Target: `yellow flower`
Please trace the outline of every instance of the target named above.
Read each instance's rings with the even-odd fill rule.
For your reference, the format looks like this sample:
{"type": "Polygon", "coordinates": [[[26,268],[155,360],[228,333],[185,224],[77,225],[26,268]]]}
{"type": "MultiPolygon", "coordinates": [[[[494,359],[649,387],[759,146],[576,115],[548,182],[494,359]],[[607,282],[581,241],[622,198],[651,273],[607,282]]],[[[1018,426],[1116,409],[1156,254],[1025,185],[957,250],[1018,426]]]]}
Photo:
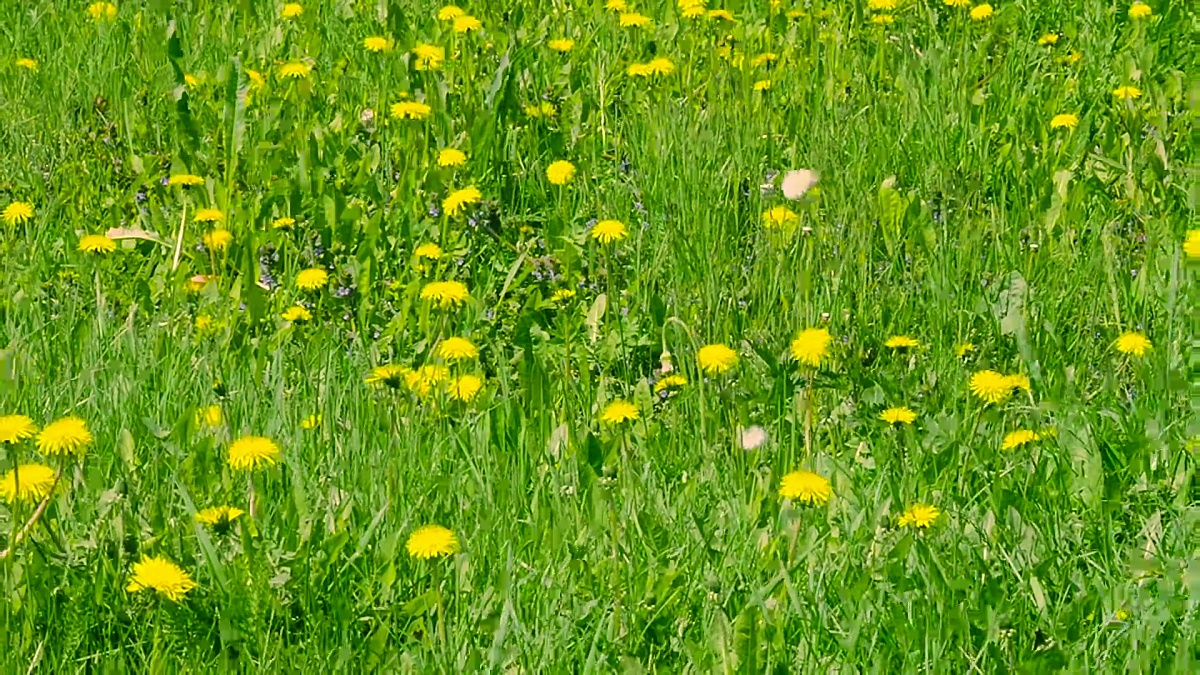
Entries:
{"type": "Polygon", "coordinates": [[[391,51],[392,47],[392,42],[389,38],[381,36],[370,36],[364,39],[363,44],[364,48],[368,51],[376,53],[382,52],[391,51]]]}
{"type": "Polygon", "coordinates": [[[390,113],[393,118],[402,119],[412,119],[417,120],[426,118],[431,113],[431,107],[424,103],[417,101],[401,101],[391,105],[390,109],[390,113]]]}
{"type": "Polygon", "coordinates": [[[955,347],[955,353],[958,358],[964,358],[966,355],[975,350],[975,345],[970,342],[962,342],[955,347]]]}
{"type": "Polygon", "coordinates": [[[562,303],[575,297],[577,293],[574,289],[568,289],[560,289],[555,291],[550,298],[551,301],[557,303],[562,303]]]}
{"type": "Polygon", "coordinates": [[[713,9],[708,12],[707,17],[714,20],[723,20],[731,22],[735,21],[733,14],[724,9],[713,9]]]}
{"type": "Polygon", "coordinates": [[[1117,98],[1125,100],[1132,100],[1140,97],[1142,93],[1137,87],[1126,85],[1113,90],[1113,95],[1117,98]]]}
{"type": "Polygon", "coordinates": [[[218,252],[225,251],[233,241],[233,235],[227,230],[223,228],[216,228],[205,234],[202,238],[205,247],[211,251],[218,252]]]}
{"type": "Polygon", "coordinates": [[[891,11],[897,9],[897,0],[868,0],[867,5],[869,10],[874,11],[891,11]]]}
{"type": "Polygon", "coordinates": [[[1193,229],[1188,232],[1187,237],[1183,245],[1183,250],[1186,256],[1191,259],[1195,259],[1200,258],[1200,229],[1193,229]]]}
{"type": "Polygon", "coordinates": [[[636,63],[632,64],[628,67],[626,72],[628,76],[645,77],[649,77],[661,75],[668,75],[674,72],[675,68],[673,63],[670,59],[663,57],[658,57],[646,63],[636,63]]]}
{"type": "Polygon", "coordinates": [[[890,25],[894,23],[895,19],[893,15],[889,14],[878,14],[871,17],[872,24],[881,25],[890,25]]]}
{"type": "Polygon", "coordinates": [[[405,377],[407,386],[422,399],[431,393],[436,385],[447,380],[450,374],[449,369],[442,365],[428,364],[422,366],[416,370],[408,372],[405,377]]]}
{"type": "Polygon", "coordinates": [[[280,449],[271,439],[259,436],[247,435],[239,438],[231,443],[228,450],[228,463],[234,470],[251,470],[263,465],[275,465],[280,459],[280,449]]]}
{"type": "Polygon", "coordinates": [[[277,70],[277,77],[280,79],[297,79],[306,78],[311,72],[311,66],[307,63],[299,61],[285,63],[277,70]]]}
{"type": "Polygon", "coordinates": [[[1121,353],[1137,357],[1143,357],[1152,347],[1151,341],[1143,334],[1139,332],[1125,332],[1116,339],[1113,344],[1114,348],[1121,353]]]}
{"type": "Polygon", "coordinates": [[[194,222],[219,222],[224,221],[225,217],[224,213],[218,209],[214,208],[204,208],[198,210],[194,216],[194,222]]]}
{"type": "Polygon", "coordinates": [[[196,521],[205,525],[219,527],[226,526],[234,520],[246,513],[242,510],[232,506],[222,505],[224,506],[209,507],[197,512],[195,516],[196,521]]]}
{"type": "Polygon", "coordinates": [[[548,47],[552,50],[557,52],[564,53],[571,51],[574,47],[575,41],[571,39],[563,38],[558,39],[553,39],[548,42],[548,47]]]}
{"type": "Polygon", "coordinates": [[[787,474],[782,477],[778,494],[785,499],[813,505],[822,505],[828,502],[831,496],[831,486],[827,479],[815,473],[805,470],[799,470],[787,474]]]}
{"type": "Polygon", "coordinates": [[[974,7],[970,11],[969,15],[972,20],[977,21],[983,21],[993,16],[994,10],[990,4],[985,3],[974,7]]]}
{"type": "Polygon", "coordinates": [[[655,394],[660,394],[667,391],[681,388],[687,384],[687,380],[684,376],[677,374],[671,374],[663,377],[656,382],[653,389],[655,394]]]}
{"type": "Polygon", "coordinates": [[[606,10],[614,12],[625,12],[628,8],[627,3],[623,0],[606,0],[606,10]]]}
{"type": "Polygon", "coordinates": [[[780,205],[772,208],[766,211],[762,214],[762,218],[764,225],[767,229],[774,229],[794,222],[798,220],[797,214],[787,207],[780,205]]]}
{"type": "Polygon", "coordinates": [[[443,21],[451,21],[465,15],[465,11],[458,7],[453,5],[448,5],[443,7],[438,11],[437,18],[443,21]]]}
{"type": "Polygon", "coordinates": [[[310,310],[303,306],[299,305],[293,305],[287,309],[281,314],[281,318],[285,321],[295,323],[310,321],[313,315],[310,310]]]}
{"type": "Polygon", "coordinates": [[[23,224],[32,218],[34,211],[32,204],[18,201],[8,204],[3,211],[2,216],[5,222],[9,225],[23,224]]]}
{"type": "Polygon", "coordinates": [[[772,81],[768,79],[764,79],[756,81],[753,85],[753,90],[758,91],[766,91],[770,89],[772,85],[772,81]]]}
{"type": "Polygon", "coordinates": [[[406,544],[406,548],[410,556],[420,559],[428,559],[436,557],[448,556],[458,551],[459,545],[456,537],[452,531],[444,527],[432,524],[423,526],[414,531],[409,537],[406,544]]]}
{"type": "Polygon", "coordinates": [[[772,63],[778,59],[778,54],[771,52],[765,52],[756,56],[749,62],[752,67],[758,67],[767,64],[772,63]]]}
{"type": "Polygon", "coordinates": [[[466,338],[455,336],[446,339],[441,342],[437,349],[437,355],[441,358],[447,361],[453,362],[476,358],[479,353],[478,348],[466,338]]]}
{"type": "Polygon", "coordinates": [[[970,6],[972,0],[943,0],[945,5],[956,8],[964,8],[970,6]]]}
{"type": "Polygon", "coordinates": [[[222,423],[222,408],[218,405],[209,405],[197,409],[195,415],[195,420],[196,426],[219,427],[222,423]]]}
{"type": "Polygon", "coordinates": [[[438,259],[443,255],[443,251],[437,244],[431,243],[426,243],[417,247],[413,254],[418,258],[422,258],[434,260],[438,259]]]}
{"type": "Polygon", "coordinates": [[[53,468],[39,464],[21,464],[15,469],[8,471],[0,481],[0,496],[9,504],[19,501],[40,502],[49,495],[58,477],[53,468]]]}
{"type": "Polygon", "coordinates": [[[1002,442],[1001,450],[1009,450],[1014,449],[1026,444],[1040,440],[1041,436],[1037,432],[1030,430],[1018,430],[1010,433],[1005,436],[1002,442]]]}
{"type": "Polygon", "coordinates": [[[1056,33],[1047,33],[1038,38],[1037,44],[1040,46],[1052,46],[1057,44],[1060,36],[1056,33]]]}
{"type": "Polygon", "coordinates": [[[274,219],[272,223],[272,229],[290,229],[295,225],[296,221],[294,218],[285,216],[274,219]]]}
{"type": "Polygon", "coordinates": [[[419,71],[430,70],[438,70],[445,59],[445,52],[443,47],[423,43],[415,46],[411,52],[416,59],[414,64],[414,68],[419,71]]]}
{"type": "Polygon", "coordinates": [[[442,206],[445,213],[449,216],[456,216],[461,212],[464,206],[477,203],[481,200],[482,196],[481,192],[473,186],[451,192],[443,202],[442,206]]]}
{"type": "Polygon", "coordinates": [[[1139,1],[1135,1],[1131,6],[1128,13],[1129,17],[1134,20],[1146,18],[1152,15],[1152,9],[1149,5],[1139,1]]]}
{"type": "Polygon", "coordinates": [[[920,528],[926,528],[936,520],[940,513],[939,509],[935,506],[916,503],[910,506],[898,519],[898,524],[902,527],[908,526],[920,528]]]}
{"type": "Polygon", "coordinates": [[[281,13],[281,17],[285,19],[290,19],[298,17],[302,15],[304,11],[303,7],[297,3],[288,3],[283,6],[281,13]]]}
{"type": "Polygon", "coordinates": [[[1069,113],[1063,113],[1053,117],[1050,123],[1051,129],[1065,128],[1070,130],[1075,128],[1079,121],[1076,115],[1069,113]]]}
{"type": "Polygon", "coordinates": [[[33,71],[38,70],[38,62],[31,58],[17,58],[15,64],[18,68],[22,68],[33,71]]]}
{"type": "Polygon", "coordinates": [[[84,421],[78,417],[68,416],[55,421],[43,428],[37,438],[38,451],[47,456],[56,456],[69,454],[82,455],[93,441],[93,437],[84,421]]]}
{"type": "Polygon", "coordinates": [[[161,557],[143,557],[141,561],[133,565],[131,579],[126,589],[129,593],[149,589],[155,590],[170,600],[177,602],[183,599],[186,594],[197,586],[188,574],[175,564],[161,557]]]}
{"type": "Polygon", "coordinates": [[[1074,50],[1069,50],[1066,55],[1059,60],[1063,63],[1069,65],[1073,65],[1079,62],[1082,58],[1082,54],[1074,50]]]}
{"type": "Polygon", "coordinates": [[[392,388],[399,388],[405,381],[411,370],[403,366],[395,364],[386,364],[375,367],[365,379],[366,383],[370,385],[385,385],[392,388]]]}
{"type": "Polygon", "coordinates": [[[729,371],[738,362],[738,355],[733,349],[723,344],[710,344],[701,348],[697,353],[697,359],[700,369],[707,374],[719,374],[729,371]]]}
{"type": "Polygon", "coordinates": [[[318,414],[312,414],[303,419],[300,423],[300,428],[303,430],[311,430],[319,427],[322,421],[322,415],[318,414]]]}
{"type": "Polygon", "coordinates": [[[453,380],[448,384],[447,391],[451,398],[466,403],[471,401],[477,396],[483,385],[482,381],[478,376],[467,374],[459,377],[453,380]]]}
{"type": "Polygon", "coordinates": [[[217,325],[213,318],[210,315],[203,314],[195,316],[194,327],[197,332],[203,334],[212,332],[216,332],[217,325]]]}
{"type": "Polygon", "coordinates": [[[597,222],[592,228],[589,235],[593,240],[599,241],[602,245],[625,239],[628,235],[626,226],[618,220],[607,219],[597,222]]]}
{"type": "Polygon", "coordinates": [[[182,186],[186,187],[200,185],[204,183],[204,178],[191,174],[176,174],[169,177],[168,184],[172,186],[182,186]]]}
{"type": "Polygon", "coordinates": [[[199,292],[209,283],[213,281],[217,278],[215,275],[207,275],[200,274],[190,277],[185,284],[186,291],[194,292],[199,292]]]}
{"type": "Polygon", "coordinates": [[[320,289],[327,285],[329,276],[325,269],[318,268],[309,268],[301,271],[297,274],[296,285],[299,289],[309,291],[320,289]]]}
{"type": "Polygon", "coordinates": [[[648,27],[652,24],[652,20],[648,17],[635,12],[619,14],[619,25],[622,27],[648,27]]]}
{"type": "Polygon", "coordinates": [[[1027,392],[1030,391],[1031,385],[1028,376],[1019,374],[1005,376],[1006,383],[1013,389],[1021,389],[1027,392]]]}
{"type": "Polygon", "coordinates": [[[109,253],[115,251],[117,247],[116,242],[105,235],[101,234],[92,234],[82,237],[78,243],[78,250],[83,252],[94,253],[109,253]]]}
{"type": "Polygon", "coordinates": [[[25,415],[13,414],[0,416],[0,443],[13,444],[25,439],[33,437],[37,433],[37,429],[31,418],[25,415]]]}
{"type": "Polygon", "coordinates": [[[251,89],[256,90],[261,89],[267,85],[264,77],[259,71],[252,69],[246,69],[246,73],[251,89]]]}
{"type": "Polygon", "coordinates": [[[438,153],[437,163],[439,167],[455,167],[463,165],[467,159],[466,154],[459,150],[454,148],[444,148],[438,153]]]}
{"type": "Polygon", "coordinates": [[[445,309],[455,307],[465,303],[470,297],[467,287],[462,282],[450,280],[452,281],[436,281],[426,284],[422,289],[420,295],[421,299],[430,301],[439,308],[445,309]]]}
{"type": "Polygon", "coordinates": [[[800,333],[790,346],[791,355],[803,364],[815,367],[819,365],[828,352],[829,345],[832,340],[830,333],[824,329],[806,329],[800,333]]]}
{"type": "Polygon", "coordinates": [[[570,182],[574,177],[576,172],[576,168],[571,162],[563,160],[559,160],[552,163],[547,167],[546,172],[547,177],[550,182],[555,185],[564,185],[570,182]]]}
{"type": "Polygon", "coordinates": [[[889,408],[883,411],[880,415],[880,419],[891,424],[903,424],[910,425],[916,420],[916,413],[907,407],[899,407],[889,408]]]}
{"type": "Polygon", "coordinates": [[[88,6],[87,11],[93,21],[97,21],[106,20],[111,21],[115,19],[117,12],[117,8],[112,2],[94,2],[88,6]]]}
{"type": "Polygon", "coordinates": [[[453,19],[452,29],[456,33],[465,33],[478,30],[483,26],[480,20],[470,15],[464,15],[453,19]]]}
{"type": "Polygon", "coordinates": [[[685,6],[681,6],[681,16],[686,19],[695,19],[706,15],[706,9],[702,3],[698,3],[685,6]]]}
{"type": "Polygon", "coordinates": [[[601,414],[601,420],[606,423],[613,424],[621,424],[628,421],[636,420],[640,418],[640,412],[635,405],[627,401],[618,399],[611,402],[604,408],[601,414]]]}
{"type": "Polygon", "coordinates": [[[550,118],[556,115],[557,111],[553,104],[547,101],[537,104],[532,104],[524,106],[524,111],[526,115],[532,118],[550,118]]]}
{"type": "Polygon", "coordinates": [[[973,394],[987,403],[994,404],[1002,402],[1010,396],[1014,387],[1011,380],[1000,373],[993,370],[984,370],[976,373],[972,376],[968,386],[973,394]]]}
{"type": "Polygon", "coordinates": [[[899,350],[904,349],[916,348],[921,344],[912,337],[904,335],[890,337],[885,343],[885,347],[899,350]]]}

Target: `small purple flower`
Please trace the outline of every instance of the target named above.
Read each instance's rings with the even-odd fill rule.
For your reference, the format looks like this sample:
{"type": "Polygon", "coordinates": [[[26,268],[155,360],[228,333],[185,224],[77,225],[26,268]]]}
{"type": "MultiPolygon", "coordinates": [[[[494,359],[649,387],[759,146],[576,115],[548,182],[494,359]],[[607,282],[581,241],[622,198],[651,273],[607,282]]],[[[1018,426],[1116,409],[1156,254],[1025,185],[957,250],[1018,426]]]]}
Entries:
{"type": "Polygon", "coordinates": [[[165,187],[165,186],[169,185],[169,177],[164,176],[160,181],[160,185],[165,187]]]}
{"type": "Polygon", "coordinates": [[[440,217],[441,213],[440,206],[436,203],[431,203],[429,207],[428,212],[430,216],[435,218],[440,217]]]}
{"type": "Polygon", "coordinates": [[[341,298],[346,297],[353,293],[353,288],[344,286],[339,286],[335,291],[335,296],[341,298]]]}
{"type": "Polygon", "coordinates": [[[140,189],[135,196],[135,201],[139,203],[145,202],[148,198],[146,192],[140,189]]]}

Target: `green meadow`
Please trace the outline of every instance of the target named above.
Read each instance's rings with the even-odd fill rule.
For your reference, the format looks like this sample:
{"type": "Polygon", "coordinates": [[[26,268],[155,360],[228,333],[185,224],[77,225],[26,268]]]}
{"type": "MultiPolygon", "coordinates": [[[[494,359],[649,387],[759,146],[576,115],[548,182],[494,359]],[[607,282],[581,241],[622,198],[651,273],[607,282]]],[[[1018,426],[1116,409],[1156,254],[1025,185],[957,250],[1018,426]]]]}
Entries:
{"type": "Polygon", "coordinates": [[[1196,215],[1196,13],[1182,2],[966,0],[514,0],[445,6],[420,0],[128,0],[6,3],[0,50],[0,672],[994,673],[1186,673],[1200,671],[1200,351],[1200,231],[1196,215]]]}

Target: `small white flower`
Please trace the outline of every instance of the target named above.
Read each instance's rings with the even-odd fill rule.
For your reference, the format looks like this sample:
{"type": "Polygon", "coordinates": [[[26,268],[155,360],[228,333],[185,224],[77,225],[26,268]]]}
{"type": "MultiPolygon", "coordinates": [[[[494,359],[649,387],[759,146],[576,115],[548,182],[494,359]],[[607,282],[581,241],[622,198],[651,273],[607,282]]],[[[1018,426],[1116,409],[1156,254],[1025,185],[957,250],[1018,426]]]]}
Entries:
{"type": "Polygon", "coordinates": [[[739,435],[741,446],[746,450],[754,450],[760,447],[767,439],[767,432],[761,427],[756,425],[739,430],[739,435]]]}

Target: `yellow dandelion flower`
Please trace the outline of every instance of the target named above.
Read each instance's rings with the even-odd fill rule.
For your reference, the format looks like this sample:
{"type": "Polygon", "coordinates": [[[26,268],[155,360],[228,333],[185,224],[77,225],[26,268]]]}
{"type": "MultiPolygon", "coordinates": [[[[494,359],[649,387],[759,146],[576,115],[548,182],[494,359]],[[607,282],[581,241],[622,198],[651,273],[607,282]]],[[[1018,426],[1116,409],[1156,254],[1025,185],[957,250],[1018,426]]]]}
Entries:
{"type": "Polygon", "coordinates": [[[963,358],[976,349],[975,345],[970,342],[961,342],[955,348],[955,353],[958,358],[963,358]]]}
{"type": "Polygon", "coordinates": [[[622,27],[636,27],[641,28],[652,26],[652,20],[648,17],[639,13],[633,12],[628,12],[619,14],[619,25],[622,27]]]}
{"type": "Polygon", "coordinates": [[[439,9],[437,16],[438,19],[444,21],[452,21],[466,14],[464,10],[454,5],[448,5],[439,9]]]}
{"type": "Polygon", "coordinates": [[[812,505],[822,505],[828,502],[831,496],[831,487],[829,481],[818,474],[805,470],[799,470],[787,474],[782,477],[779,490],[779,494],[782,498],[812,505]]]}
{"type": "Polygon", "coordinates": [[[590,238],[604,244],[609,244],[615,241],[623,240],[629,235],[626,226],[618,220],[606,219],[598,222],[593,226],[589,234],[590,238]]]}
{"type": "Polygon", "coordinates": [[[871,23],[878,25],[890,25],[894,23],[895,17],[890,14],[878,14],[871,17],[871,23]]]}
{"type": "Polygon", "coordinates": [[[627,3],[623,0],[606,0],[606,10],[614,12],[625,12],[628,8],[627,3]]]}
{"type": "Polygon", "coordinates": [[[1052,46],[1056,45],[1060,37],[1057,33],[1046,33],[1039,37],[1037,44],[1040,46],[1052,46]]]}
{"type": "Polygon", "coordinates": [[[15,67],[26,69],[32,71],[38,71],[38,62],[31,58],[18,58],[15,62],[15,67]]]}
{"type": "Polygon", "coordinates": [[[1188,233],[1183,246],[1183,251],[1187,258],[1192,259],[1200,258],[1200,229],[1191,229],[1188,233]]]}
{"type": "Polygon", "coordinates": [[[544,101],[539,104],[534,104],[526,105],[523,109],[526,115],[532,118],[552,118],[558,113],[554,105],[547,101],[544,101]]]}
{"type": "Polygon", "coordinates": [[[1151,341],[1143,334],[1139,332],[1125,332],[1114,341],[1113,346],[1118,352],[1140,358],[1144,356],[1152,347],[1151,341]]]}
{"type": "Polygon", "coordinates": [[[945,5],[955,8],[965,8],[970,6],[972,0],[943,0],[945,5]]]}
{"type": "Polygon", "coordinates": [[[575,40],[564,38],[553,39],[548,42],[548,47],[552,50],[561,53],[566,53],[571,51],[575,44],[575,40]]]}
{"type": "Polygon", "coordinates": [[[1136,87],[1130,85],[1126,85],[1114,89],[1112,93],[1114,97],[1125,100],[1131,100],[1139,98],[1142,94],[1141,90],[1136,87]]]}
{"type": "Polygon", "coordinates": [[[197,512],[194,519],[201,524],[215,527],[226,526],[236,519],[245,514],[245,511],[238,508],[225,505],[220,506],[209,507],[197,512]]]}
{"type": "Polygon", "coordinates": [[[390,113],[393,118],[400,119],[409,119],[418,120],[426,118],[431,112],[431,107],[423,102],[415,101],[401,101],[391,105],[390,109],[390,113]]]}
{"type": "Polygon", "coordinates": [[[800,333],[790,346],[790,352],[795,359],[803,364],[816,367],[820,365],[823,358],[827,356],[832,337],[826,329],[806,329],[800,333]]]}
{"type": "Polygon", "coordinates": [[[1012,381],[1002,374],[993,370],[984,370],[975,373],[971,378],[969,384],[970,391],[977,397],[990,404],[996,404],[1004,401],[1011,395],[1013,388],[1012,381]]]}
{"type": "Polygon", "coordinates": [[[697,361],[701,370],[708,374],[718,374],[727,372],[735,366],[738,360],[738,356],[735,350],[723,344],[710,344],[701,348],[697,353],[697,361]]]}
{"type": "Polygon", "coordinates": [[[456,216],[462,211],[464,206],[478,203],[482,198],[481,192],[473,186],[470,186],[450,193],[443,202],[442,206],[445,213],[449,216],[456,216]]]}
{"type": "Polygon", "coordinates": [[[233,240],[233,234],[224,228],[216,228],[205,234],[202,238],[204,246],[209,250],[215,252],[220,252],[225,251],[229,247],[233,240]]]}
{"type": "Polygon", "coordinates": [[[479,353],[478,348],[469,340],[462,337],[455,336],[443,340],[439,345],[436,351],[437,355],[444,360],[452,362],[476,358],[479,353]]]}
{"type": "Polygon", "coordinates": [[[94,2],[88,6],[87,11],[93,21],[100,21],[105,20],[110,21],[114,20],[118,11],[116,5],[110,2],[94,2]]]}
{"type": "Polygon", "coordinates": [[[1130,18],[1136,20],[1150,17],[1153,13],[1152,9],[1148,4],[1138,1],[1132,4],[1129,10],[1128,15],[1130,18]]]}
{"type": "Polygon", "coordinates": [[[1035,441],[1040,440],[1041,436],[1037,432],[1030,430],[1018,430],[1007,434],[1002,441],[1002,450],[1011,450],[1035,441]]]}
{"type": "Polygon", "coordinates": [[[180,186],[187,187],[201,185],[205,182],[204,178],[191,174],[175,174],[168,177],[168,185],[175,186],[180,186]]]}
{"type": "Polygon", "coordinates": [[[758,92],[766,91],[770,89],[772,85],[772,81],[768,79],[759,80],[753,83],[753,90],[758,92]]]}
{"type": "Polygon", "coordinates": [[[414,68],[419,71],[439,69],[445,59],[445,51],[442,47],[430,44],[423,43],[415,46],[411,51],[415,59],[414,68]]]}
{"type": "Polygon", "coordinates": [[[458,552],[459,544],[455,535],[452,531],[439,525],[430,524],[421,527],[414,531],[409,537],[406,544],[406,549],[411,557],[423,560],[438,557],[447,556],[458,552]]]}
{"type": "Polygon", "coordinates": [[[20,501],[25,502],[40,502],[48,496],[53,488],[58,478],[57,472],[50,467],[40,464],[20,464],[17,468],[7,472],[0,481],[0,498],[10,504],[20,501]]]}
{"type": "Polygon", "coordinates": [[[258,90],[264,88],[266,85],[266,81],[263,75],[259,71],[252,69],[246,69],[246,73],[251,90],[258,90]]]}
{"type": "Polygon", "coordinates": [[[897,7],[897,0],[868,0],[867,5],[868,9],[872,11],[894,11],[897,7]]]}
{"type": "Polygon", "coordinates": [[[884,410],[880,415],[880,419],[890,424],[901,424],[910,425],[916,420],[916,413],[907,407],[895,407],[884,410]]]}
{"type": "Polygon", "coordinates": [[[435,386],[449,379],[450,372],[447,367],[436,364],[426,364],[414,371],[410,371],[405,377],[407,386],[421,398],[426,397],[434,390],[435,386]]]}
{"type": "Polygon", "coordinates": [[[937,519],[940,514],[939,510],[936,506],[914,503],[907,508],[901,515],[898,520],[899,526],[906,527],[927,528],[937,519]]]}
{"type": "Polygon", "coordinates": [[[447,392],[450,397],[461,402],[468,403],[475,399],[482,388],[483,384],[482,380],[477,376],[469,374],[465,374],[449,382],[447,388],[447,392]]]}
{"type": "Polygon", "coordinates": [[[885,343],[885,347],[898,350],[917,348],[921,344],[915,339],[906,335],[898,335],[889,338],[885,343]]]}
{"type": "Polygon", "coordinates": [[[82,455],[93,441],[93,437],[84,421],[76,416],[68,416],[55,421],[44,427],[37,437],[38,450],[45,456],[57,456],[70,454],[82,455]]]}
{"type": "Polygon", "coordinates": [[[201,334],[205,334],[215,332],[218,327],[216,322],[211,315],[202,314],[196,316],[193,324],[196,331],[201,334]]]}
{"type": "Polygon", "coordinates": [[[798,215],[786,206],[779,205],[767,210],[762,215],[763,225],[768,229],[774,229],[798,221],[798,215]]]}
{"type": "Polygon", "coordinates": [[[321,289],[328,284],[329,276],[327,271],[321,268],[308,268],[298,273],[295,282],[298,289],[310,291],[321,289]]]}
{"type": "Polygon", "coordinates": [[[604,408],[601,414],[601,420],[606,423],[618,425],[628,421],[636,420],[640,418],[640,411],[635,405],[627,401],[618,399],[611,402],[604,408]]]}
{"type": "Polygon", "coordinates": [[[323,417],[319,414],[313,414],[304,418],[299,425],[302,430],[312,430],[318,428],[321,424],[323,417]]]}
{"type": "Polygon", "coordinates": [[[674,72],[675,68],[674,64],[669,58],[663,57],[658,57],[650,61],[646,64],[650,75],[654,76],[661,75],[668,75],[674,72]]]}
{"type": "Polygon", "coordinates": [[[23,224],[32,218],[34,213],[33,205],[29,203],[17,201],[11,203],[6,206],[2,213],[3,220],[9,225],[23,224]]]}
{"type": "Polygon", "coordinates": [[[115,251],[117,247],[116,242],[105,235],[101,234],[91,234],[81,238],[78,243],[78,250],[82,252],[102,254],[115,251]]]}
{"type": "Polygon", "coordinates": [[[133,564],[130,582],[125,589],[130,593],[149,589],[156,591],[170,600],[176,602],[182,600],[186,594],[197,586],[188,574],[175,564],[161,557],[143,557],[140,562],[133,564]]]}
{"type": "Polygon", "coordinates": [[[13,444],[32,437],[38,432],[33,420],[27,416],[18,414],[0,416],[0,443],[13,444]]]}
{"type": "Polygon", "coordinates": [[[707,11],[703,4],[692,4],[681,8],[681,17],[687,19],[693,19],[705,16],[707,11]]]}
{"type": "Polygon", "coordinates": [[[262,436],[247,435],[239,438],[231,443],[228,450],[228,465],[235,470],[251,470],[263,466],[275,465],[279,460],[281,455],[279,447],[270,439],[262,436]]]}
{"type": "Polygon", "coordinates": [[[467,161],[467,155],[460,150],[453,148],[444,148],[438,153],[437,164],[440,167],[457,167],[462,165],[467,161]]]}
{"type": "Polygon", "coordinates": [[[385,364],[376,367],[366,376],[365,380],[367,384],[376,386],[383,385],[394,389],[399,387],[404,384],[408,375],[412,371],[408,368],[397,364],[385,364]]]}
{"type": "Polygon", "coordinates": [[[469,15],[464,15],[453,19],[452,29],[456,33],[467,33],[472,31],[476,31],[482,28],[482,24],[480,20],[473,16],[469,15]]]}
{"type": "Polygon", "coordinates": [[[982,21],[991,18],[994,13],[994,8],[989,4],[984,3],[974,7],[970,11],[969,15],[972,20],[977,21],[982,21]]]}
{"type": "Polygon", "coordinates": [[[286,3],[281,10],[281,18],[288,19],[296,18],[302,15],[305,9],[298,3],[286,3]]]}
{"type": "Polygon", "coordinates": [[[198,408],[195,413],[195,420],[196,426],[202,426],[214,428],[221,426],[223,418],[222,410],[219,405],[211,405],[198,408]]]}
{"type": "Polygon", "coordinates": [[[443,253],[442,249],[436,244],[432,243],[426,243],[417,247],[414,252],[415,257],[434,260],[440,259],[442,257],[443,253]]]}
{"type": "Polygon", "coordinates": [[[285,321],[292,323],[297,323],[310,321],[313,316],[310,310],[301,305],[292,305],[281,314],[281,318],[285,321]]]}
{"type": "Polygon", "coordinates": [[[707,14],[707,18],[714,20],[722,20],[730,22],[736,21],[733,14],[727,10],[723,9],[712,9],[707,14]]]}
{"type": "Polygon", "coordinates": [[[363,40],[363,48],[370,52],[377,53],[391,51],[393,44],[389,38],[381,36],[369,36],[363,40]]]}
{"type": "Polygon", "coordinates": [[[758,67],[772,63],[778,60],[778,55],[773,52],[765,52],[752,58],[749,63],[753,67],[758,67]]]}
{"type": "Polygon", "coordinates": [[[1050,122],[1050,128],[1055,129],[1064,128],[1070,130],[1077,127],[1079,120],[1076,115],[1069,113],[1062,113],[1054,116],[1050,122]]]}
{"type": "Polygon", "coordinates": [[[272,223],[272,229],[291,229],[296,223],[296,219],[285,216],[274,219],[272,223]]]}
{"type": "Polygon", "coordinates": [[[681,388],[687,384],[687,380],[683,375],[675,374],[669,374],[658,380],[654,385],[653,390],[655,394],[660,394],[681,388]]]}
{"type": "Polygon", "coordinates": [[[278,79],[301,79],[309,76],[312,69],[309,64],[301,61],[296,61],[287,63],[279,67],[277,74],[278,79]]]}
{"type": "Polygon", "coordinates": [[[563,303],[575,297],[578,293],[573,289],[557,289],[551,296],[550,300],[555,303],[563,303]]]}
{"type": "Polygon", "coordinates": [[[221,222],[225,220],[225,215],[221,210],[214,208],[204,208],[198,210],[193,218],[194,222],[221,222]]]}
{"type": "Polygon", "coordinates": [[[453,280],[449,281],[436,281],[426,284],[422,289],[420,295],[421,299],[428,300],[438,307],[444,309],[456,307],[465,303],[470,297],[467,287],[461,282],[453,280]]]}
{"type": "Polygon", "coordinates": [[[563,160],[559,160],[550,164],[546,170],[546,175],[549,181],[555,185],[564,185],[570,182],[574,177],[576,173],[576,168],[571,162],[563,160]]]}

